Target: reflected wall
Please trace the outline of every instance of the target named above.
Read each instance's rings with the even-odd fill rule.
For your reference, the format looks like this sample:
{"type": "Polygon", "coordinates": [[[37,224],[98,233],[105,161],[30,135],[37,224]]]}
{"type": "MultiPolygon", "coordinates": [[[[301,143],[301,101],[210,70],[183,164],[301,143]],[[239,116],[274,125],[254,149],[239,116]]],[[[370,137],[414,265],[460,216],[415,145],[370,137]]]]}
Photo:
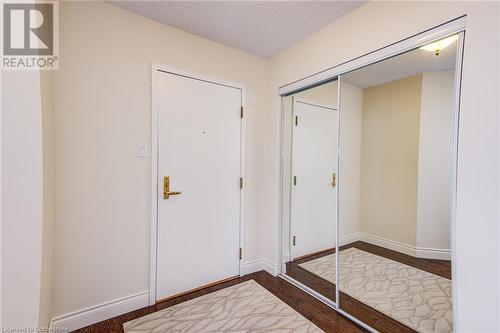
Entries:
{"type": "MultiPolygon", "coordinates": [[[[359,218],[357,223],[340,220],[339,280],[339,308],[382,332],[453,332],[451,269],[451,195],[453,132],[453,101],[456,54],[456,40],[439,54],[417,49],[354,71],[341,76],[341,85],[349,84],[362,90],[361,96],[341,95],[341,114],[352,105],[361,105],[361,146],[359,162],[360,183],[359,218]]],[[[350,200],[341,193],[340,201],[350,200]]],[[[349,139],[341,138],[343,146],[349,139]]]]}

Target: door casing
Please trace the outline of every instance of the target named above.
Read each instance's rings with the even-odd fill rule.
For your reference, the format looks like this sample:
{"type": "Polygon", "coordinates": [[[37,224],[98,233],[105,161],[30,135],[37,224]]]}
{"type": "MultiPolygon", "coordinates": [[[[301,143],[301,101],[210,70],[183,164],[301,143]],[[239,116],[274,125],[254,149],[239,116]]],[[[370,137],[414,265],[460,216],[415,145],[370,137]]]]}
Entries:
{"type": "MultiPolygon", "coordinates": [[[[156,301],[157,254],[158,204],[158,151],[158,98],[158,76],[160,72],[177,75],[230,87],[236,88],[241,90],[241,104],[245,113],[247,113],[246,104],[246,87],[243,85],[212,78],[180,70],[159,64],[151,63],[151,129],[152,133],[151,140],[151,185],[150,192],[151,198],[150,239],[149,282],[149,288],[148,299],[149,305],[154,305],[156,301]]],[[[244,232],[244,228],[245,196],[246,186],[243,186],[240,191],[240,199],[239,238],[240,246],[243,250],[242,257],[239,263],[239,268],[240,276],[244,274],[244,261],[245,255],[244,232]]],[[[245,181],[245,116],[241,117],[240,138],[240,177],[245,181]]]]}

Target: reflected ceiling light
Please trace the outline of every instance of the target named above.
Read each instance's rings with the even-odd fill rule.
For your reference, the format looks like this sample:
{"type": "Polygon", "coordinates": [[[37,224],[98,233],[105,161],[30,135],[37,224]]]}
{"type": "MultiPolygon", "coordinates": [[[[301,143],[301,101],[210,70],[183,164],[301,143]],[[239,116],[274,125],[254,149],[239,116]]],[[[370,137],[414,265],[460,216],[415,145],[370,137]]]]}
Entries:
{"type": "Polygon", "coordinates": [[[452,36],[436,41],[420,47],[420,49],[432,52],[434,52],[437,57],[441,53],[439,52],[449,46],[458,39],[458,35],[452,35],[452,36]]]}

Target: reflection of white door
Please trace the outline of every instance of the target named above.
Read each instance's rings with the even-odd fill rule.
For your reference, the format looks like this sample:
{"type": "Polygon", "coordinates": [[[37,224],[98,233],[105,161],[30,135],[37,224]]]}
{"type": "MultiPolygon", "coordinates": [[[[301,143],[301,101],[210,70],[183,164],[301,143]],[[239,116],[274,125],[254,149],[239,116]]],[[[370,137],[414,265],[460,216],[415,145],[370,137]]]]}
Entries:
{"type": "Polygon", "coordinates": [[[242,103],[242,93],[241,89],[192,78],[158,71],[157,77],[158,141],[158,166],[157,257],[156,300],[161,299],[182,293],[209,284],[239,275],[240,219],[240,159],[241,123],[240,110],[242,103]],[[169,176],[169,191],[181,191],[164,199],[164,176],[169,176]]]}
{"type": "Polygon", "coordinates": [[[291,253],[292,259],[335,247],[335,227],[337,211],[337,195],[336,178],[337,170],[338,112],[333,108],[294,98],[293,109],[294,122],[292,140],[292,172],[291,201],[291,253]]]}

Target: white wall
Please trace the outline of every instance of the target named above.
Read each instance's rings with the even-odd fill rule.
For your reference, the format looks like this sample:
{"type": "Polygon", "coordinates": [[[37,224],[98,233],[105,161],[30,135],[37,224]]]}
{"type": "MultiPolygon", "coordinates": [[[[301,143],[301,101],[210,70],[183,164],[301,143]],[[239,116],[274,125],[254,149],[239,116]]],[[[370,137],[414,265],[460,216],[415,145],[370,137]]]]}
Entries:
{"type": "MultiPolygon", "coordinates": [[[[266,97],[268,90],[268,61],[139,16],[109,4],[97,2],[60,2],[60,58],[59,70],[53,73],[55,197],[54,267],[53,272],[53,313],[55,317],[146,291],[149,279],[151,160],[136,158],[136,144],[143,142],[151,145],[150,64],[152,62],[215,78],[243,84],[247,86],[246,135],[246,192],[244,262],[255,261],[248,269],[275,268],[258,260],[264,256],[265,244],[270,244],[268,225],[261,224],[265,203],[271,197],[260,187],[267,170],[262,154],[268,147],[260,125],[267,122],[266,97]]],[[[58,324],[67,322],[64,317],[58,324]]]]}
{"type": "Polygon", "coordinates": [[[314,87],[297,93],[298,94],[293,95],[307,100],[313,101],[320,104],[324,104],[333,108],[337,108],[338,93],[337,91],[338,87],[338,81],[332,81],[319,86],[314,87]]]}
{"type": "Polygon", "coordinates": [[[1,305],[1,327],[35,327],[39,325],[41,276],[42,222],[42,141],[40,75],[35,71],[4,71],[1,78],[2,98],[1,104],[2,108],[1,148],[2,152],[1,163],[1,196],[2,202],[1,229],[1,255],[1,288],[2,292],[1,305]]]}
{"type": "MultiPolygon", "coordinates": [[[[2,275],[3,270],[2,268],[3,264],[2,254],[3,256],[2,246],[3,248],[2,233],[2,227],[3,223],[2,212],[2,192],[0,189],[0,326],[3,323],[2,318],[2,299],[3,295],[2,290],[2,275]]],[[[2,183],[2,176],[1,178],[2,170],[3,151],[2,146],[2,116],[3,112],[0,112],[0,188],[2,183]]],[[[3,93],[1,88],[0,90],[0,100],[4,100],[2,98],[3,93]]],[[[0,71],[0,83],[2,80],[2,71],[0,71]]],[[[3,106],[0,110],[3,110],[3,106]]]]}
{"type": "MultiPolygon", "coordinates": [[[[349,96],[343,88],[343,108],[354,106],[364,99],[363,116],[363,133],[358,138],[362,137],[360,226],[352,228],[353,219],[341,220],[341,238],[346,238],[343,243],[360,239],[414,256],[441,259],[450,258],[449,253],[451,246],[450,196],[454,71],[427,73],[360,90],[360,97],[349,96]],[[390,103],[387,103],[387,96],[391,96],[390,103]],[[362,233],[356,235],[356,230],[362,233]]],[[[353,147],[344,147],[342,151],[344,156],[349,155],[353,147]]],[[[357,138],[352,136],[347,140],[343,140],[344,145],[357,138]]],[[[341,200],[351,202],[353,198],[345,198],[345,193],[341,200]]],[[[351,129],[345,131],[353,134],[351,129]]]]}
{"type": "Polygon", "coordinates": [[[412,246],[416,244],[418,165],[419,129],[422,75],[416,75],[402,79],[364,89],[363,96],[362,142],[361,153],[361,186],[360,223],[362,232],[412,246]]]}
{"type": "MultiPolygon", "coordinates": [[[[279,112],[277,94],[278,87],[392,43],[448,21],[467,13],[467,32],[465,46],[460,125],[458,195],[456,229],[456,270],[454,277],[458,288],[455,297],[456,304],[457,330],[461,332],[492,332],[500,330],[500,284],[500,265],[498,204],[499,168],[498,154],[492,153],[491,146],[499,141],[499,76],[500,38],[498,32],[500,28],[500,3],[492,2],[369,2],[277,55],[271,59],[271,88],[275,93],[269,100],[275,111],[261,128],[269,145],[274,142],[274,149],[266,150],[265,158],[271,171],[265,181],[276,184],[272,190],[273,197],[278,198],[279,152],[278,120],[279,112]]],[[[268,213],[264,221],[275,234],[271,238],[277,239],[279,199],[263,207],[268,213]]],[[[265,256],[276,261],[279,249],[274,241],[266,247],[265,256]]]]}
{"type": "Polygon", "coordinates": [[[40,300],[40,325],[46,327],[49,325],[52,313],[53,279],[53,240],[55,217],[54,186],[54,178],[53,131],[53,111],[52,88],[52,71],[41,71],[40,76],[41,102],[42,122],[42,140],[43,188],[43,225],[42,230],[42,270],[40,300]]]}
{"type": "Polygon", "coordinates": [[[349,243],[351,239],[345,239],[345,237],[355,234],[360,231],[361,170],[360,172],[361,158],[362,133],[363,89],[362,89],[341,81],[341,107],[340,118],[341,126],[340,149],[341,153],[339,179],[340,213],[340,243],[349,243]]]}
{"type": "Polygon", "coordinates": [[[455,71],[450,71],[424,73],[422,79],[422,89],[420,119],[418,174],[417,215],[417,247],[451,250],[451,228],[450,207],[451,175],[453,107],[453,99],[455,71]]]}

